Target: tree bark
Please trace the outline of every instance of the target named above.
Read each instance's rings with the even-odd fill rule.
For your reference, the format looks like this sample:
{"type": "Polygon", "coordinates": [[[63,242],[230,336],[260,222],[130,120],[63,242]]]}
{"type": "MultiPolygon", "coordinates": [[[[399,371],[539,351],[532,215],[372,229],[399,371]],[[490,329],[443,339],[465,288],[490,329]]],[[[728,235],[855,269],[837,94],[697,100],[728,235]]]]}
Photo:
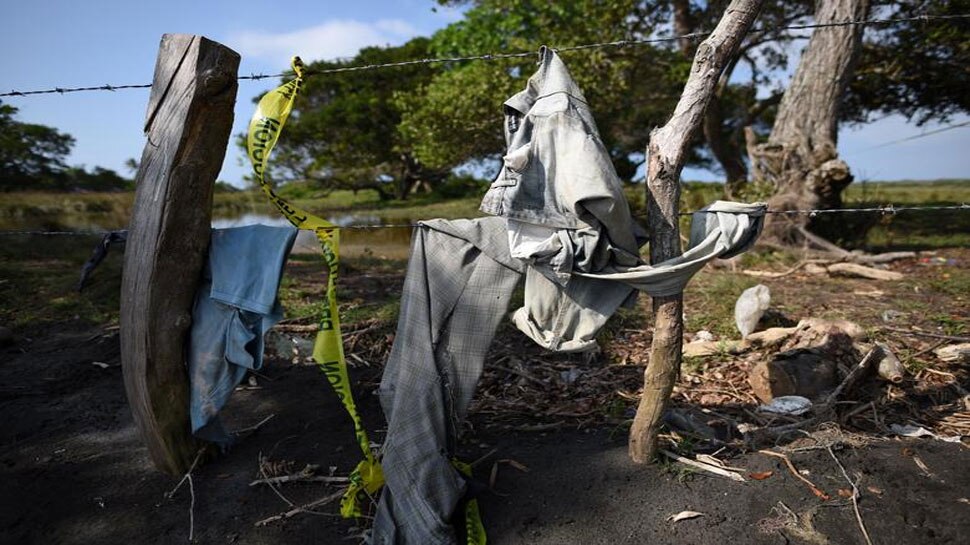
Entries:
{"type": "Polygon", "coordinates": [[[744,185],[747,181],[748,173],[740,147],[736,141],[738,136],[725,131],[723,116],[720,105],[720,98],[718,95],[709,105],[704,117],[703,130],[704,136],[713,155],[723,168],[725,175],[725,193],[728,198],[732,198],[737,192],[738,188],[744,185]]]}
{"type": "MultiPolygon", "coordinates": [[[[695,31],[695,22],[690,9],[690,0],[673,0],[672,4],[673,14],[673,27],[674,33],[678,36],[689,34],[695,31]]],[[[686,38],[680,38],[678,41],[678,46],[680,50],[685,56],[692,55],[695,47],[693,40],[686,38]]]]}
{"type": "MultiPolygon", "coordinates": [[[[764,0],[732,0],[716,28],[697,49],[689,78],[671,119],[661,128],[652,131],[647,151],[648,161],[647,194],[651,263],[656,263],[680,255],[678,203],[680,191],[679,179],[691,141],[701,127],[705,110],[714,95],[722,72],[761,9],[764,0]]],[[[661,419],[680,368],[683,325],[682,294],[654,298],[655,328],[650,359],[645,374],[644,389],[630,433],[629,453],[634,463],[647,463],[653,459],[661,419]]]]}
{"type": "MultiPolygon", "coordinates": [[[[728,197],[747,181],[747,168],[744,162],[741,148],[734,140],[738,137],[725,131],[723,114],[720,104],[721,96],[726,86],[731,71],[729,68],[722,76],[714,95],[707,108],[702,128],[704,137],[715,159],[721,166],[725,174],[725,192],[728,197]]],[[[697,28],[696,16],[691,11],[689,0],[674,0],[672,4],[673,18],[673,28],[676,35],[680,36],[695,32],[697,28]]],[[[685,57],[692,57],[696,50],[696,41],[682,37],[678,42],[678,48],[685,57]]]]}
{"type": "MultiPolygon", "coordinates": [[[[769,201],[770,209],[777,210],[836,208],[841,206],[841,192],[853,179],[847,164],[838,157],[837,146],[838,110],[841,98],[851,77],[861,42],[864,27],[853,25],[821,28],[815,30],[803,54],[792,80],[781,101],[775,123],[766,143],[754,146],[751,156],[752,170],[775,187],[774,195],[769,201]]],[[[821,0],[817,6],[815,17],[817,23],[829,23],[864,19],[868,12],[870,0],[821,0]]],[[[809,217],[802,215],[775,215],[770,217],[766,229],[767,236],[789,243],[800,241],[799,231],[806,226],[809,217]]]]}

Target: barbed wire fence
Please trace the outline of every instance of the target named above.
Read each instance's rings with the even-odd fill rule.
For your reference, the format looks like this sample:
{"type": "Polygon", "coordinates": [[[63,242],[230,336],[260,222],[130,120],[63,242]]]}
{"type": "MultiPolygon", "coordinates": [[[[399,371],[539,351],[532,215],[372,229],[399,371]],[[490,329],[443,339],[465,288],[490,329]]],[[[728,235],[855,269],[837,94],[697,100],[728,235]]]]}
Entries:
{"type": "MultiPolygon", "coordinates": [[[[535,50],[446,57],[424,58],[396,62],[359,65],[305,71],[306,76],[311,76],[376,70],[419,65],[453,63],[481,60],[486,61],[532,57],[536,55],[535,50]]],[[[749,35],[773,32],[805,30],[852,26],[887,26],[904,23],[970,19],[970,14],[930,15],[926,14],[912,17],[853,20],[825,23],[795,24],[778,27],[762,28],[749,31],[749,35]]],[[[864,208],[815,209],[793,210],[766,210],[766,214],[815,216],[830,214],[872,213],[886,215],[908,212],[970,210],[970,205],[965,203],[958,205],[932,206],[904,206],[888,205],[864,208]]],[[[566,46],[554,49],[559,53],[605,48],[618,48],[677,41],[686,39],[695,41],[710,35],[708,30],[678,35],[641,39],[630,39],[566,46]]],[[[0,98],[98,91],[114,91],[136,89],[151,89],[152,83],[116,85],[110,84],[76,87],[66,87],[58,86],[47,89],[22,91],[14,90],[0,94],[0,98]]],[[[4,230],[0,232],[0,237],[19,236],[102,236],[113,231],[4,230]]],[[[339,226],[334,229],[359,230],[420,227],[421,221],[405,223],[370,224],[339,226]]],[[[291,71],[271,74],[253,74],[237,76],[239,81],[254,81],[292,76],[291,71]]],[[[969,125],[970,121],[946,127],[899,141],[903,141],[969,125]]],[[[685,216],[704,211],[687,211],[679,214],[685,216]]]]}
{"type": "MultiPolygon", "coordinates": [[[[532,57],[536,55],[535,50],[528,51],[490,53],[460,56],[415,59],[396,62],[359,65],[305,71],[307,76],[366,71],[418,65],[451,63],[481,60],[486,61],[532,57]]],[[[970,14],[952,14],[948,15],[923,15],[911,17],[856,20],[825,23],[798,24],[775,27],[754,29],[748,32],[749,35],[776,32],[851,26],[884,26],[912,22],[928,22],[932,21],[970,19],[970,14]]],[[[640,39],[624,39],[612,41],[559,47],[553,49],[558,52],[572,52],[593,49],[627,47],[685,40],[698,40],[709,35],[709,30],[678,35],[640,39]]],[[[96,91],[107,91],[111,92],[134,89],[148,89],[153,86],[149,84],[127,84],[123,85],[109,84],[76,87],[58,86],[46,89],[21,91],[16,90],[0,93],[0,98],[9,97],[24,97],[48,94],[61,94],[96,91]]],[[[291,71],[271,74],[253,74],[238,76],[239,81],[255,81],[292,76],[291,71]]]]}
{"type": "MultiPolygon", "coordinates": [[[[764,214],[775,215],[805,215],[812,217],[829,214],[842,214],[867,213],[888,216],[909,212],[950,211],[970,211],[970,204],[963,203],[958,205],[899,206],[891,205],[863,208],[817,209],[791,210],[766,210],[764,214]]],[[[102,231],[86,230],[65,231],[25,230],[6,230],[0,232],[0,237],[17,236],[101,236],[118,230],[106,230],[102,231]]],[[[400,228],[414,228],[423,226],[423,219],[412,222],[404,223],[369,224],[336,226],[331,230],[366,230],[400,228]]],[[[722,213],[716,211],[697,210],[680,212],[679,216],[690,216],[696,213],[722,213]]]]}

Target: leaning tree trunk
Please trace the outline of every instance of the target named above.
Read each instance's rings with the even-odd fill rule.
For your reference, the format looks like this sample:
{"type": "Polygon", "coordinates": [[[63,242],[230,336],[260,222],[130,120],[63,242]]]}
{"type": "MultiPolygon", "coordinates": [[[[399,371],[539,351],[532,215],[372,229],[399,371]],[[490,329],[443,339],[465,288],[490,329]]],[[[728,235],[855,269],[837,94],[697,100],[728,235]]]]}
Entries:
{"type": "MultiPolygon", "coordinates": [[[[836,208],[841,206],[841,192],[853,179],[847,164],[837,156],[837,116],[841,98],[852,75],[864,28],[859,25],[820,27],[815,30],[803,54],[793,78],[780,103],[778,113],[767,143],[749,147],[754,179],[773,183],[775,190],[768,206],[774,210],[836,208]]],[[[816,6],[815,22],[822,24],[864,19],[868,12],[870,0],[819,0],[816,6]]],[[[804,215],[775,215],[769,218],[766,235],[784,242],[792,243],[803,240],[808,217],[804,215]]]]}
{"type": "MultiPolygon", "coordinates": [[[[717,26],[697,49],[689,77],[671,119],[662,127],[652,131],[648,145],[647,198],[651,264],[680,255],[679,216],[680,174],[685,163],[691,141],[701,127],[705,110],[713,98],[721,74],[761,9],[764,0],[732,0],[717,26]]],[[[630,432],[629,453],[634,463],[648,463],[656,452],[659,426],[680,369],[683,327],[683,296],[677,295],[653,298],[655,325],[649,360],[644,377],[644,388],[630,432]]]]}

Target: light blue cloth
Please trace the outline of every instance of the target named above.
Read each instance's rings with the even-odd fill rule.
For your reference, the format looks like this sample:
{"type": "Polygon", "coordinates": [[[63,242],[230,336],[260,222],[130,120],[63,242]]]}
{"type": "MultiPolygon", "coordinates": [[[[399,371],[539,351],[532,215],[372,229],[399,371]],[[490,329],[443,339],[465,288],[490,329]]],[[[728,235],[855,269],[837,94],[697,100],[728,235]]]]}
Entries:
{"type": "Polygon", "coordinates": [[[215,443],[226,449],[232,440],[217,416],[249,369],[261,369],[264,333],[282,318],[282,308],[276,298],[284,264],[297,235],[296,228],[253,225],[243,227],[212,230],[208,259],[203,280],[196,294],[187,360],[190,379],[190,412],[193,432],[198,438],[215,443]]]}

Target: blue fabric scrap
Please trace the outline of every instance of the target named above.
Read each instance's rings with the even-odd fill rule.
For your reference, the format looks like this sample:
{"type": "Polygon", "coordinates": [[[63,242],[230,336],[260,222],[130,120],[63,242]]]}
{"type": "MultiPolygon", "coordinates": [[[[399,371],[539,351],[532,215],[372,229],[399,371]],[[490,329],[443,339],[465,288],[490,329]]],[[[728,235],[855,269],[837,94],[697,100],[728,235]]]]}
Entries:
{"type": "Polygon", "coordinates": [[[248,370],[258,370],[262,367],[263,335],[284,316],[276,295],[285,263],[298,231],[295,227],[251,226],[212,230],[208,258],[203,280],[196,294],[187,360],[190,380],[190,410],[192,430],[196,437],[215,443],[225,450],[231,443],[231,437],[217,416],[248,370]]]}

